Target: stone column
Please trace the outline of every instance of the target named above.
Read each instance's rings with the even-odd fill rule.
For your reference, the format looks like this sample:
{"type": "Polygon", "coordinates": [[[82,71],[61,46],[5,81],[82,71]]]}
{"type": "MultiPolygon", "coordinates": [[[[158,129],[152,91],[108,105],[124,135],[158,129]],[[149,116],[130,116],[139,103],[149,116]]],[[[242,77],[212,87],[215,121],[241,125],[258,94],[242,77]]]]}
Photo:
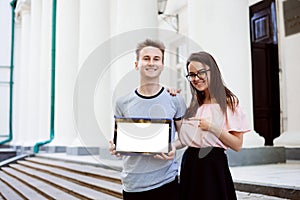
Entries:
{"type": "MultiPolygon", "coordinates": [[[[299,155],[300,143],[300,127],[299,123],[300,117],[299,103],[300,99],[299,76],[300,70],[298,66],[300,65],[300,60],[298,55],[300,43],[300,37],[299,33],[287,36],[285,34],[285,26],[293,26],[290,24],[297,24],[292,21],[289,23],[285,24],[284,13],[283,2],[288,3],[282,0],[278,0],[276,5],[277,17],[277,23],[279,32],[278,36],[279,62],[281,70],[280,82],[281,88],[280,93],[281,93],[282,127],[282,132],[280,136],[274,140],[274,146],[282,146],[286,147],[287,155],[287,159],[300,159],[299,155]],[[293,154],[288,153],[294,151],[293,154]],[[296,152],[295,149],[299,149],[296,152]]],[[[287,13],[291,12],[290,10],[286,10],[287,13]]],[[[291,17],[289,20],[293,20],[291,17]]]]}
{"type": "Polygon", "coordinates": [[[18,134],[20,128],[18,128],[18,123],[20,119],[20,115],[18,113],[20,105],[21,106],[19,102],[19,97],[20,85],[15,83],[19,80],[21,75],[20,74],[20,69],[19,71],[20,63],[21,43],[21,24],[19,20],[16,20],[16,14],[15,16],[15,27],[14,46],[14,76],[13,95],[13,139],[10,144],[15,146],[19,145],[19,141],[18,134]]]}
{"type": "MultiPolygon", "coordinates": [[[[103,119],[96,119],[99,114],[106,114],[106,110],[97,109],[96,104],[101,104],[108,105],[108,102],[104,96],[98,103],[94,99],[95,92],[94,90],[96,86],[98,77],[96,71],[105,69],[105,65],[97,64],[103,57],[109,60],[109,55],[97,55],[96,60],[91,60],[91,55],[95,53],[102,43],[109,39],[110,35],[110,0],[91,0],[87,1],[80,1],[79,36],[78,72],[73,97],[74,95],[74,106],[73,104],[75,125],[77,130],[77,136],[68,149],[66,153],[75,154],[79,153],[80,149],[76,147],[87,147],[87,148],[91,154],[95,154],[99,153],[99,147],[108,145],[107,139],[103,136],[103,132],[99,128],[98,122],[103,119]],[[91,74],[81,79],[80,78],[84,72],[89,71],[91,74]],[[90,68],[96,68],[94,70],[90,68]]],[[[104,87],[109,91],[109,85],[104,87]]],[[[105,125],[109,127],[109,124],[104,121],[105,125]]],[[[110,116],[106,115],[105,121],[110,116]]]]}
{"type": "Polygon", "coordinates": [[[0,141],[6,140],[8,137],[1,137],[9,134],[9,109],[10,101],[9,103],[10,95],[9,97],[10,91],[9,81],[10,79],[10,66],[11,38],[12,32],[11,34],[12,26],[11,28],[12,18],[11,20],[12,13],[12,9],[9,3],[11,1],[5,0],[7,1],[0,1],[0,25],[1,29],[0,34],[0,42],[1,46],[0,51],[0,90],[1,98],[0,103],[0,141]]]}
{"type": "Polygon", "coordinates": [[[78,53],[79,31],[79,19],[80,15],[79,10],[79,0],[64,0],[62,1],[57,1],[56,19],[56,46],[55,77],[55,133],[54,140],[48,145],[54,148],[50,151],[61,151],[64,149],[58,149],[59,146],[70,146],[76,136],[76,132],[73,115],[73,96],[74,88],[78,67],[78,53]]]}
{"type": "Polygon", "coordinates": [[[130,92],[136,88],[139,84],[139,73],[135,69],[134,63],[136,60],[135,49],[137,44],[147,38],[154,39],[158,39],[159,30],[156,35],[156,31],[147,31],[148,28],[158,28],[158,18],[157,1],[155,0],[144,1],[136,0],[114,0],[112,8],[112,34],[115,42],[111,49],[113,57],[112,63],[109,69],[110,70],[111,90],[109,95],[111,98],[111,110],[110,115],[113,116],[114,103],[117,98],[130,92]],[[126,49],[126,52],[123,52],[119,49],[126,49]],[[135,32],[142,32],[139,34],[135,34],[135,32]],[[119,56],[116,52],[121,52],[119,56]]]}
{"type": "Polygon", "coordinates": [[[252,85],[251,80],[251,62],[250,51],[249,10],[247,1],[237,1],[233,0],[225,1],[212,0],[210,1],[200,0],[196,1],[192,0],[188,0],[188,21],[189,27],[188,34],[191,39],[198,43],[201,48],[214,56],[219,66],[225,82],[228,87],[236,94],[240,101],[240,104],[246,113],[250,124],[252,128],[252,132],[244,134],[244,147],[249,147],[264,146],[264,139],[257,134],[253,128],[252,85]]]}
{"type": "Polygon", "coordinates": [[[122,72],[134,69],[134,57],[130,57],[130,60],[124,61],[122,55],[116,55],[117,49],[126,43],[130,42],[133,47],[132,52],[124,52],[131,56],[138,40],[131,41],[125,40],[116,42],[119,35],[127,31],[131,31],[140,28],[157,26],[156,5],[157,1],[140,1],[136,0],[126,1],[114,0],[112,1],[92,1],[87,4],[85,3],[81,5],[80,34],[80,66],[79,77],[85,73],[91,73],[82,79],[79,79],[77,98],[78,98],[77,116],[78,138],[74,143],[74,146],[84,145],[89,147],[100,146],[100,151],[104,152],[101,156],[105,156],[105,150],[107,150],[109,145],[108,140],[112,139],[113,133],[113,113],[112,96],[114,93],[114,87],[122,77],[122,72]],[[143,12],[148,9],[150,12],[143,12]],[[104,46],[107,49],[103,50],[104,46]],[[95,53],[100,55],[95,56],[95,53]],[[118,67],[115,70],[114,66],[118,67]]]}
{"type": "Polygon", "coordinates": [[[16,55],[16,60],[19,60],[15,63],[15,67],[14,92],[14,126],[14,144],[18,146],[26,146],[29,138],[30,138],[28,120],[28,111],[29,99],[28,95],[29,89],[29,75],[30,77],[29,68],[29,59],[30,53],[28,49],[30,45],[30,23],[31,18],[30,13],[30,0],[23,0],[17,2],[15,13],[16,26],[20,26],[20,31],[18,34],[18,28],[16,28],[16,37],[20,37],[17,40],[18,44],[15,46],[19,46],[19,51],[16,55]]]}
{"type": "Polygon", "coordinates": [[[51,95],[50,91],[51,87],[51,41],[52,19],[52,0],[42,0],[41,27],[41,32],[40,55],[40,61],[39,74],[40,80],[39,89],[39,119],[37,123],[39,124],[38,141],[44,141],[49,140],[50,130],[50,101],[51,95]]]}
{"type": "Polygon", "coordinates": [[[28,76],[29,74],[28,83],[28,92],[25,97],[28,98],[28,107],[27,105],[28,110],[27,115],[28,113],[28,132],[26,135],[26,146],[33,146],[38,140],[39,124],[37,123],[40,117],[39,108],[39,98],[40,90],[39,92],[40,76],[40,62],[41,40],[41,22],[42,4],[40,0],[31,0],[31,23],[27,25],[30,27],[30,44],[27,48],[27,52],[28,50],[30,55],[29,54],[28,76]]]}
{"type": "Polygon", "coordinates": [[[77,93],[74,94],[78,104],[73,106],[77,109],[75,118],[77,122],[78,136],[72,145],[75,146],[85,146],[90,147],[99,146],[107,149],[109,145],[108,140],[112,139],[113,131],[113,113],[112,96],[114,93],[114,87],[120,80],[123,74],[130,70],[134,70],[134,57],[132,57],[134,49],[138,41],[137,38],[129,41],[125,40],[116,42],[119,35],[125,32],[142,28],[157,27],[157,8],[156,10],[157,1],[120,0],[106,1],[108,0],[94,1],[84,2],[80,5],[80,31],[79,54],[79,71],[76,89],[77,93]],[[115,55],[118,48],[125,44],[123,42],[132,44],[132,52],[122,52],[122,55],[115,55]],[[95,56],[105,46],[105,51],[100,54],[95,56]],[[88,76],[82,78],[81,74],[88,74],[88,76]],[[125,58],[128,54],[130,59],[125,58]],[[126,54],[123,58],[124,53],[126,54]],[[105,62],[100,61],[105,60],[105,62]]]}
{"type": "MultiPolygon", "coordinates": [[[[118,0],[115,0],[113,5],[112,18],[113,23],[112,30],[114,37],[120,36],[120,38],[126,33],[130,32],[128,36],[125,41],[116,42],[111,50],[117,50],[121,48],[125,45],[130,46],[132,49],[128,52],[122,54],[124,55],[118,55],[118,57],[111,66],[111,72],[112,92],[116,92],[116,88],[122,79],[131,72],[135,71],[134,68],[134,63],[136,58],[135,54],[135,50],[137,43],[142,41],[149,37],[151,39],[158,39],[159,32],[157,30],[157,35],[152,35],[147,33],[147,28],[158,28],[158,16],[157,1],[155,0],[144,1],[136,0],[126,0],[122,1],[118,0]],[[135,30],[140,31],[142,35],[137,35],[137,37],[133,37],[135,30]]],[[[138,74],[138,73],[134,76],[130,83],[126,83],[126,87],[123,88],[123,94],[127,93],[139,85],[138,74]]]]}

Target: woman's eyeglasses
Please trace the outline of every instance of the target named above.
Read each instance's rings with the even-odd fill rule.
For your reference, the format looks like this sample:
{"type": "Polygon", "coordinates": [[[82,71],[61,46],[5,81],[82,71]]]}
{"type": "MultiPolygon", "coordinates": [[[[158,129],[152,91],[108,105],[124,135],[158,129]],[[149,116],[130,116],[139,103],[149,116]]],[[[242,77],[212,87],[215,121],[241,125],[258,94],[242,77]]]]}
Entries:
{"type": "Polygon", "coordinates": [[[188,73],[190,74],[186,75],[186,78],[190,81],[192,81],[196,79],[197,76],[199,79],[205,79],[207,76],[207,72],[211,70],[207,69],[209,70],[202,69],[198,71],[196,72],[198,73],[188,73]]]}

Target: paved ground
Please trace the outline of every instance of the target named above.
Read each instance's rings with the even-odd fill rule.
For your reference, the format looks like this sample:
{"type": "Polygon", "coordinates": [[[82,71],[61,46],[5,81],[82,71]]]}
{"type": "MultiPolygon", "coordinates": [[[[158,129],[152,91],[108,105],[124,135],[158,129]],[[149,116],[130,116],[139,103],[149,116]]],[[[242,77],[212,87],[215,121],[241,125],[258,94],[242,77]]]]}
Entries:
{"type": "MultiPolygon", "coordinates": [[[[234,167],[230,168],[233,178],[235,182],[246,182],[255,185],[262,185],[267,186],[266,189],[262,189],[265,191],[270,190],[275,190],[273,188],[280,188],[293,190],[298,191],[298,197],[294,197],[293,199],[300,199],[299,193],[300,189],[300,161],[291,161],[289,160],[285,163],[263,165],[246,166],[234,167]]],[[[256,194],[252,194],[248,195],[243,193],[244,194],[238,194],[240,199],[283,199],[289,199],[287,198],[278,198],[256,194]]],[[[292,192],[281,191],[281,195],[288,197],[292,192]]]]}
{"type": "Polygon", "coordinates": [[[236,193],[237,195],[238,200],[282,200],[287,198],[281,198],[270,196],[260,194],[250,193],[237,191],[236,193]]]}
{"type": "Polygon", "coordinates": [[[289,160],[285,163],[272,164],[264,165],[244,166],[236,167],[231,167],[231,172],[234,180],[242,180],[254,182],[259,183],[274,185],[300,188],[300,161],[291,161],[289,160]]]}

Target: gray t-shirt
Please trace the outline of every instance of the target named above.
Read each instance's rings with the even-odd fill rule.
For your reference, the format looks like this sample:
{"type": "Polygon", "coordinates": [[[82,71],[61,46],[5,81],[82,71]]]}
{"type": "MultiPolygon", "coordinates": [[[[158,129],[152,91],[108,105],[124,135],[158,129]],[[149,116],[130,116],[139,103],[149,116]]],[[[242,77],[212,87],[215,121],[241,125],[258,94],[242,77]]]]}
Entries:
{"type": "MultiPolygon", "coordinates": [[[[171,96],[164,87],[155,95],[150,97],[140,95],[136,90],[125,96],[118,99],[116,103],[115,112],[115,117],[121,117],[164,118],[173,119],[172,128],[172,142],[175,137],[175,131],[174,120],[180,120],[183,116],[186,110],[186,105],[181,95],[171,96]]],[[[127,192],[138,192],[150,190],[161,186],[174,180],[178,173],[178,164],[176,160],[169,160],[169,161],[153,158],[153,156],[123,156],[123,170],[121,174],[123,189],[127,192]]]]}

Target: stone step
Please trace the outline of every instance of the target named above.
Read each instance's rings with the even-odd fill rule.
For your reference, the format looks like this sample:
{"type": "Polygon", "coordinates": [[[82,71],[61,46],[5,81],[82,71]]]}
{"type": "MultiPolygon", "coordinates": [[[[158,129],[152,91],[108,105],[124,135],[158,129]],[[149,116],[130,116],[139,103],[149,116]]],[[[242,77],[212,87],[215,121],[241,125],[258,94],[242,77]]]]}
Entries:
{"type": "Polygon", "coordinates": [[[4,167],[9,166],[10,163],[14,163],[18,161],[18,160],[22,160],[26,158],[26,157],[33,156],[30,154],[20,154],[22,155],[18,155],[13,157],[0,162],[0,167],[4,167]]]}
{"type": "Polygon", "coordinates": [[[38,199],[40,200],[47,199],[35,190],[31,188],[27,185],[23,183],[17,179],[1,171],[0,172],[0,178],[5,184],[11,188],[13,188],[13,190],[18,192],[20,196],[26,199],[38,199]]]}
{"type": "Polygon", "coordinates": [[[19,172],[29,175],[35,178],[43,181],[57,188],[61,191],[65,191],[67,193],[72,194],[75,198],[75,196],[81,199],[113,199],[115,200],[117,198],[110,195],[92,189],[61,178],[53,175],[23,166],[19,164],[12,164],[9,166],[19,172]]]}
{"type": "Polygon", "coordinates": [[[51,167],[44,165],[38,164],[33,162],[25,161],[18,161],[18,164],[37,170],[65,179],[84,186],[87,187],[106,193],[119,198],[122,198],[122,187],[120,183],[117,183],[109,181],[105,179],[97,178],[84,175],[71,171],[58,168],[51,166],[51,167]]]}
{"type": "Polygon", "coordinates": [[[102,166],[85,164],[83,163],[75,163],[68,161],[58,160],[46,158],[35,157],[35,155],[28,155],[16,160],[6,162],[1,166],[0,175],[0,200],[5,199],[5,200],[26,199],[92,199],[115,200],[122,199],[122,189],[120,177],[120,171],[104,168],[102,166]]]}
{"type": "MultiPolygon", "coordinates": [[[[0,199],[17,200],[23,200],[23,199],[18,193],[3,182],[0,179],[0,189],[1,187],[0,194],[0,199]]],[[[2,174],[0,174],[1,179],[2,178],[2,174]]]]}
{"type": "MultiPolygon", "coordinates": [[[[32,188],[33,189],[37,191],[48,199],[64,199],[73,200],[79,199],[74,196],[69,194],[64,191],[57,188],[36,178],[33,178],[32,175],[25,174],[19,171],[9,167],[4,167],[0,169],[5,172],[11,176],[26,184],[32,188]]],[[[8,198],[11,199],[13,200],[13,198],[8,198]]]]}
{"type": "Polygon", "coordinates": [[[52,160],[44,158],[34,157],[29,157],[25,160],[29,161],[47,166],[50,166],[67,170],[87,176],[96,177],[94,178],[99,178],[113,182],[121,184],[120,176],[120,172],[115,170],[107,169],[100,167],[75,163],[64,161],[52,160]]]}
{"type": "Polygon", "coordinates": [[[1,192],[0,195],[0,200],[6,200],[1,196],[1,192]]]}

